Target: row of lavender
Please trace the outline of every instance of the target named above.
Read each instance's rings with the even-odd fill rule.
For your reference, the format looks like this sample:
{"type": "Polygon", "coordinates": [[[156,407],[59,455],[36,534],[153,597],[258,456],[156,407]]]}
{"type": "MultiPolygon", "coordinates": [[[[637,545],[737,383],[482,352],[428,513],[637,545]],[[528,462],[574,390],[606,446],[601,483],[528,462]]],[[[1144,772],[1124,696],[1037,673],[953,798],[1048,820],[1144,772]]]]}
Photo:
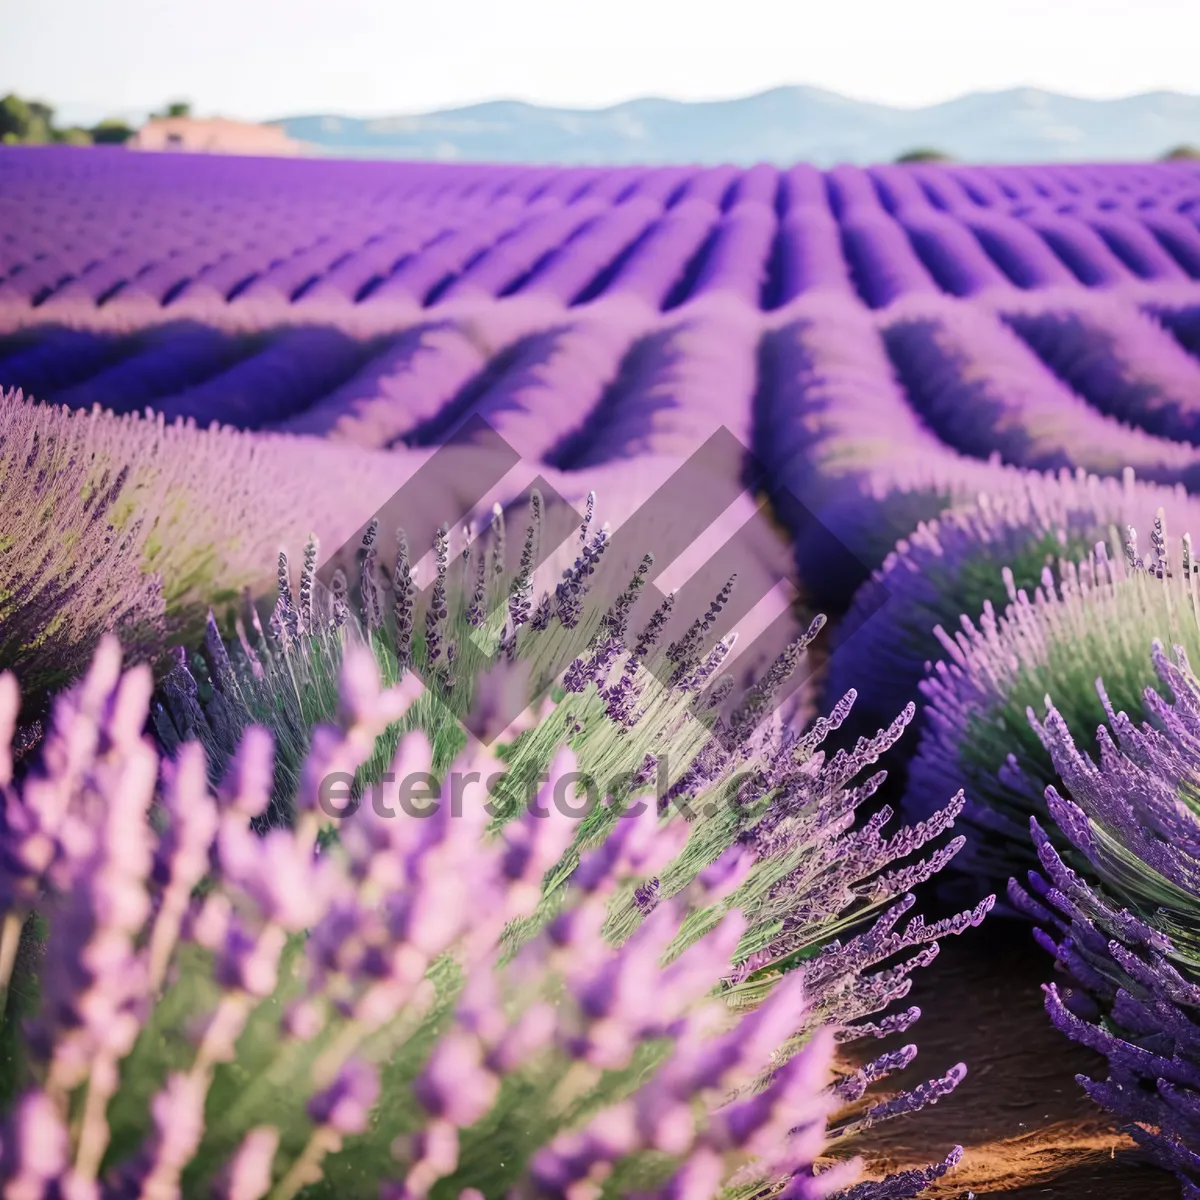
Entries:
{"type": "Polygon", "coordinates": [[[654,260],[666,282],[649,282],[648,303],[671,308],[719,282],[768,310],[816,287],[850,290],[874,308],[912,291],[958,295],[1067,286],[1187,285],[1200,277],[1200,175],[1188,164],[1122,171],[1094,169],[838,168],[823,175],[812,168],[567,170],[359,164],[270,163],[97,154],[96,160],[53,150],[9,150],[1,156],[0,307],[60,312],[79,305],[104,307],[112,320],[166,307],[184,315],[228,303],[242,311],[296,305],[309,312],[360,304],[376,314],[461,298],[537,294],[565,306],[640,287],[638,264],[654,260]]]}
{"type": "Polygon", "coordinates": [[[1042,470],[1079,467],[1106,476],[1130,466],[1145,480],[1194,487],[1200,455],[1200,366],[1194,351],[1200,307],[1149,311],[1120,296],[1076,291],[1005,307],[932,295],[906,297],[878,316],[848,297],[811,294],[766,317],[740,298],[716,290],[670,314],[617,297],[564,313],[493,301],[466,313],[416,321],[400,331],[366,337],[321,324],[236,334],[198,321],[175,322],[126,336],[48,325],[0,340],[0,384],[73,409],[141,412],[247,429],[311,435],[368,448],[432,446],[480,415],[524,458],[570,472],[644,455],[685,455],[721,423],[769,465],[772,485],[805,498],[827,483],[820,459],[832,454],[840,474],[856,472],[866,458],[881,464],[999,460],[1009,466],[1042,470]],[[871,438],[858,415],[873,412],[871,438]]]}

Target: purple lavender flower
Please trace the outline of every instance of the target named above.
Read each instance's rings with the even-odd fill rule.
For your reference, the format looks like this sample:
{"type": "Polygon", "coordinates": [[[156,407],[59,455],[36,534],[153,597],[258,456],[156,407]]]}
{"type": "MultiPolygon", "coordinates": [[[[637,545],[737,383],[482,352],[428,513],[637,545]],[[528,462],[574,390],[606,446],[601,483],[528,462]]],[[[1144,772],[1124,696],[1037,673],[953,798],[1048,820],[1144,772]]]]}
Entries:
{"type": "Polygon", "coordinates": [[[1098,763],[1081,753],[1060,711],[1051,707],[1043,723],[1029,716],[1064,785],[1045,790],[1049,815],[1075,853],[1076,870],[1063,859],[1035,817],[1030,822],[1041,871],[1029,871],[1027,887],[1010,880],[1011,902],[1038,923],[1038,942],[1053,955],[1065,981],[1046,988],[1046,1008],[1058,1029],[1107,1058],[1107,1080],[1077,1077],[1091,1098],[1116,1116],[1163,1166],[1178,1173],[1186,1194],[1200,1187],[1200,1126],[1197,1122],[1200,1057],[1193,1016],[1200,999],[1200,960],[1196,952],[1200,913],[1196,884],[1200,851],[1192,795],[1196,773],[1196,732],[1200,727],[1200,686],[1181,646],[1172,661],[1158,641],[1152,653],[1156,673],[1171,702],[1147,688],[1148,720],[1140,724],[1112,706],[1101,687],[1110,725],[1100,729],[1098,763]]]}
{"type": "Polygon", "coordinates": [[[537,561],[542,519],[542,498],[538,489],[533,489],[529,499],[530,521],[523,546],[517,573],[511,585],[508,602],[509,617],[514,629],[525,624],[530,616],[532,605],[532,578],[537,561]]]}
{"type": "Polygon", "coordinates": [[[1192,612],[1190,598],[1195,570],[1189,539],[1171,543],[1161,510],[1150,543],[1160,548],[1144,559],[1137,552],[1136,535],[1109,550],[1101,541],[1082,563],[1061,560],[1056,573],[1047,566],[1032,596],[1016,588],[1010,571],[1004,574],[1010,602],[1002,615],[987,603],[977,623],[964,616],[954,638],[940,627],[934,630],[946,656],[920,685],[927,704],[920,746],[910,769],[906,802],[918,816],[925,811],[926,798],[962,788],[968,796],[963,820],[969,832],[966,861],[994,878],[1034,864],[1026,833],[1029,815],[1045,816],[1044,791],[1059,779],[1052,760],[1026,719],[1027,711],[1043,711],[1050,696],[1074,737],[1085,738],[1113,709],[1150,717],[1158,703],[1147,690],[1157,682],[1152,662],[1142,648],[1156,638],[1171,638],[1194,654],[1200,653],[1200,626],[1192,612]],[[1103,675],[1112,701],[1096,693],[1095,680],[1103,675]]]}
{"type": "Polygon", "coordinates": [[[363,536],[361,549],[362,555],[360,569],[360,587],[362,607],[368,629],[379,629],[383,621],[378,574],[378,550],[376,544],[379,525],[378,519],[374,518],[369,524],[363,536]]]}
{"type": "Polygon", "coordinates": [[[667,648],[666,659],[674,666],[670,682],[675,685],[691,675],[699,665],[696,657],[703,639],[722,610],[728,602],[736,583],[736,573],[728,579],[703,616],[696,618],[682,637],[667,648]]]}
{"type": "Polygon", "coordinates": [[[562,581],[557,585],[555,593],[555,615],[564,628],[573,629],[578,623],[582,607],[582,597],[585,590],[587,578],[594,573],[596,567],[609,543],[607,528],[602,528],[583,548],[571,567],[564,571],[562,581]]]}
{"type": "Polygon", "coordinates": [[[483,623],[486,613],[487,589],[487,569],[488,563],[487,556],[481,548],[477,554],[475,583],[468,611],[468,623],[473,628],[479,628],[483,623]]]}
{"type": "Polygon", "coordinates": [[[374,1066],[352,1059],[343,1066],[333,1084],[313,1096],[308,1105],[308,1116],[317,1126],[327,1126],[338,1134],[362,1133],[367,1128],[369,1113],[378,1100],[380,1088],[378,1073],[374,1066]]]}
{"type": "Polygon", "coordinates": [[[831,700],[856,687],[855,730],[876,727],[916,694],[928,663],[937,660],[942,649],[933,629],[954,627],[961,612],[973,617],[989,602],[995,606],[1005,603],[1004,567],[1010,570],[1013,588],[1033,593],[1045,568],[1065,559],[1079,561],[1115,526],[1151,527],[1157,510],[1167,505],[1172,521],[1187,519],[1193,507],[1186,498],[1162,488],[1062,471],[1057,477],[1028,475],[1019,486],[995,495],[982,494],[975,505],[951,510],[902,539],[872,579],[857,591],[850,611],[836,628],[825,694],[831,700]]]}
{"type": "Polygon", "coordinates": [[[440,528],[435,537],[435,582],[425,617],[426,627],[426,659],[430,666],[437,669],[439,660],[442,656],[443,627],[448,614],[446,590],[449,556],[449,546],[448,529],[440,528]]]}
{"type": "Polygon", "coordinates": [[[502,579],[506,572],[506,531],[503,510],[498,502],[494,505],[491,526],[492,537],[491,556],[491,572],[494,579],[502,579]]]}
{"type": "Polygon", "coordinates": [[[398,665],[404,668],[412,664],[412,639],[414,616],[413,610],[415,590],[410,565],[407,538],[403,530],[396,530],[397,551],[394,572],[394,619],[396,652],[398,665]]]}

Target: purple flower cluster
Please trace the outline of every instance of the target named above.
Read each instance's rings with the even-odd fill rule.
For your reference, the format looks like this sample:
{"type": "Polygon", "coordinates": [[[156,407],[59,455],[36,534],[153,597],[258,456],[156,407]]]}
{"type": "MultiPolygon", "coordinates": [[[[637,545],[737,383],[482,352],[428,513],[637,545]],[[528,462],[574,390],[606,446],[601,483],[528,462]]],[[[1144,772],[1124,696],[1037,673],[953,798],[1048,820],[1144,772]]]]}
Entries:
{"type": "Polygon", "coordinates": [[[1170,701],[1147,688],[1148,722],[1139,724],[1104,699],[1111,728],[1100,727],[1098,762],[1080,752],[1062,716],[1053,708],[1034,727],[1051,756],[1063,786],[1046,789],[1049,816],[1071,845],[1075,867],[1068,865],[1035,817],[1030,823],[1041,870],[1029,872],[1027,886],[1011,880],[1008,891],[1014,905],[1038,922],[1037,939],[1053,956],[1065,980],[1046,988],[1046,1008],[1058,1029],[1106,1057],[1107,1079],[1078,1078],[1093,1100],[1117,1116],[1162,1165],[1179,1173],[1186,1197],[1200,1196],[1200,1047],[1196,1033],[1196,1011],[1200,1004],[1200,847],[1194,798],[1200,718],[1200,684],[1180,648],[1172,661],[1158,641],[1151,652],[1157,676],[1170,701]]]}
{"type": "MultiPolygon", "coordinates": [[[[153,657],[161,649],[167,633],[162,576],[146,563],[144,548],[153,523],[146,509],[130,511],[126,495],[131,483],[128,463],[113,459],[74,464],[69,460],[73,447],[56,444],[34,412],[22,406],[18,397],[0,395],[0,508],[4,512],[5,550],[0,559],[0,668],[16,670],[34,707],[42,707],[42,692],[64,686],[85,667],[104,630],[117,630],[132,657],[153,657]]],[[[30,710],[28,720],[40,715],[30,710]]]]}
{"type": "MultiPolygon", "coordinates": [[[[394,1154],[378,1181],[385,1197],[421,1197],[441,1180],[465,1195],[563,1195],[610,1180],[629,1195],[714,1197],[727,1185],[814,1200],[852,1184],[856,1163],[816,1172],[829,1116],[913,1055],[893,1053],[829,1087],[833,1043],[902,1031],[918,1016],[914,1009],[876,1023],[853,1022],[905,995],[910,971],[933,957],[936,938],[976,924],[988,906],[936,926],[898,925],[911,894],[847,943],[835,942],[770,987],[758,977],[801,944],[819,909],[797,905],[799,851],[847,831],[860,793],[846,792],[835,813],[816,803],[873,757],[877,745],[832,760],[824,775],[812,753],[827,727],[779,743],[763,770],[789,799],[769,824],[750,825],[751,840],[696,863],[690,824],[628,813],[600,843],[578,844],[579,829],[549,799],[577,764],[571,750],[558,750],[535,804],[498,828],[470,784],[499,766],[478,746],[456,764],[469,784],[458,805],[437,805],[426,820],[395,820],[366,806],[327,843],[316,795],[330,772],[353,770],[423,691],[413,675],[383,691],[370,653],[348,648],[341,673],[339,723],[318,727],[298,785],[293,828],[252,831],[272,794],[272,742],[265,729],[248,728],[218,787],[209,788],[203,751],[193,742],[162,764],[143,734],[152,685],[145,667],[121,675],[118,643],[105,638],[86,678],[59,698],[40,762],[19,782],[3,759],[5,940],[35,904],[48,932],[29,1046],[39,1069],[22,1087],[0,1135],[0,1174],[9,1190],[113,1200],[132,1194],[177,1194],[199,1157],[225,1197],[291,1196],[323,1176],[333,1182],[369,1138],[394,1154]],[[152,1088],[149,1126],[134,1150],[112,1160],[111,1108],[142,1032],[176,993],[198,988],[199,1012],[172,1036],[189,1049],[152,1088]],[[276,1065],[296,1072],[287,1095],[248,1078],[233,1128],[208,1103],[213,1088],[265,1028],[275,1029],[276,1065]],[[388,1115],[381,1062],[433,1026],[404,1082],[421,1116],[406,1134],[388,1115]],[[512,1164],[479,1152],[513,1122],[541,1138],[512,1164]],[[576,842],[570,889],[555,896],[554,868],[576,842]],[[915,948],[915,956],[871,976],[864,970],[915,948]],[[307,1132],[299,1142],[280,1135],[302,1115],[307,1132]],[[750,936],[783,920],[779,940],[750,936]],[[202,1158],[219,1130],[226,1153],[202,1158]],[[82,1120],[69,1120],[74,1095],[83,1094],[82,1120]]],[[[954,805],[937,821],[881,841],[882,818],[827,852],[831,904],[869,911],[928,876],[956,845],[916,866],[880,876],[879,868],[938,834],[953,821],[954,805]]],[[[963,1068],[832,1126],[835,1137],[938,1100],[961,1080],[963,1068]]],[[[856,1200],[911,1196],[958,1161],[957,1150],[941,1165],[853,1189],[856,1200]]],[[[401,739],[391,768],[400,779],[431,770],[432,746],[420,731],[401,739]]],[[[0,676],[0,733],[12,733],[18,695],[12,676],[0,676]]]]}
{"type": "Polygon", "coordinates": [[[1086,738],[1109,711],[1096,693],[1095,680],[1104,677],[1115,707],[1139,716],[1153,712],[1150,688],[1158,681],[1142,648],[1156,638],[1172,640],[1194,655],[1200,651],[1200,626],[1192,600],[1196,567],[1189,537],[1170,544],[1162,511],[1153,524],[1145,558],[1139,553],[1136,530],[1128,528],[1123,544],[1112,530],[1112,551],[1101,541],[1082,562],[1061,559],[1055,568],[1045,567],[1032,595],[1016,587],[1012,571],[1003,569],[1009,603],[1002,613],[987,601],[977,619],[962,615],[957,632],[934,628],[944,656],[919,685],[926,702],[920,746],[910,766],[906,803],[916,815],[928,810],[928,796],[962,788],[968,797],[962,820],[971,833],[964,859],[975,871],[997,880],[1034,861],[1026,830],[1029,816],[1045,814],[1044,788],[1059,778],[1045,749],[1029,728],[1027,713],[1042,709],[1050,696],[1075,737],[1086,738]]]}
{"type": "Polygon", "coordinates": [[[943,651],[934,629],[953,629],[961,615],[982,613],[985,604],[1000,605],[1006,601],[1005,568],[1011,573],[1013,589],[1031,592],[1040,584],[1043,571],[1063,559],[1079,561],[1114,528],[1151,528],[1157,511],[1163,510],[1171,526],[1188,526],[1198,510],[1181,491],[1139,483],[1127,471],[1122,481],[1063,470],[1057,476],[1025,474],[999,494],[982,493],[974,505],[949,510],[938,519],[920,524],[911,535],[899,541],[882,566],[856,593],[850,609],[835,629],[825,688],[827,697],[838,698],[854,685],[859,691],[854,728],[875,728],[917,694],[920,681],[943,651]]]}
{"type": "Polygon", "coordinates": [[[165,607],[168,613],[203,611],[214,595],[252,585],[259,592],[267,586],[280,541],[302,545],[312,531],[327,545],[339,545],[351,536],[372,498],[381,503],[418,464],[396,455],[366,455],[326,443],[258,437],[218,427],[202,432],[188,424],[95,412],[85,413],[35,404],[14,393],[0,397],[0,482],[15,552],[6,558],[5,593],[20,597],[21,614],[13,616],[15,634],[34,620],[48,626],[52,617],[82,641],[87,628],[120,620],[123,610],[137,626],[165,607]],[[62,532],[46,541],[46,519],[62,532]]]}

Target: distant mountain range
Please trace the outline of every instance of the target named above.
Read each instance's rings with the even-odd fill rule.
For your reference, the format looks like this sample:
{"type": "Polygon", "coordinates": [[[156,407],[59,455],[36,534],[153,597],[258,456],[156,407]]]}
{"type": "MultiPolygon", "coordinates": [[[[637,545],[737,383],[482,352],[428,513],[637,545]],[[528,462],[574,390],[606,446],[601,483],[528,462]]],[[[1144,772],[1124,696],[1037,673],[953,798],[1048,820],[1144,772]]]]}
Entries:
{"type": "Polygon", "coordinates": [[[1028,88],[970,95],[924,108],[904,109],[854,100],[816,88],[793,85],[726,102],[683,102],[648,97],[597,110],[553,108],[515,101],[498,101],[416,115],[361,119],[332,115],[295,116],[272,122],[321,153],[339,156],[475,161],[578,164],[811,162],[820,166],[889,161],[912,149],[932,148],[969,162],[1002,162],[1143,160],[1155,158],[1181,143],[1200,144],[1200,97],[1160,91],[1116,100],[1094,101],[1028,88]]]}

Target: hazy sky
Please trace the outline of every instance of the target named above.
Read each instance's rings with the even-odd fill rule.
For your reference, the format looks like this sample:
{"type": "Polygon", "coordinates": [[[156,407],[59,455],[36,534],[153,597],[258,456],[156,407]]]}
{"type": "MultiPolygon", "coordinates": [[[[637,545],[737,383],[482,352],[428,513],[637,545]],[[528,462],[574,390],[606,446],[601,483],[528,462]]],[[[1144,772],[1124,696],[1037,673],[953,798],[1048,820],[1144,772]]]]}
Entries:
{"type": "Polygon", "coordinates": [[[316,111],[363,115],[411,112],[498,97],[591,108],[647,94],[695,100],[731,97],[786,83],[808,83],[862,98],[910,107],[970,92],[1029,85],[1091,97],[1112,97],[1161,88],[1200,93],[1200,0],[444,0],[198,0],[0,0],[0,94],[11,90],[71,109],[139,110],[176,98],[190,98],[198,112],[258,119],[316,111]]]}

